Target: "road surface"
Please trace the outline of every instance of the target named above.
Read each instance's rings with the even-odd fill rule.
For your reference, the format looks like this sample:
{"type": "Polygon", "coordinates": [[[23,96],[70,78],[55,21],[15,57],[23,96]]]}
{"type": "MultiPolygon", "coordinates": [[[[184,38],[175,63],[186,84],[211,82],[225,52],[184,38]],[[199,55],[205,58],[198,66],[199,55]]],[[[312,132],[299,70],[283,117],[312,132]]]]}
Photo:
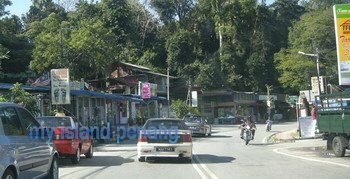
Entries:
{"type": "Polygon", "coordinates": [[[82,157],[80,164],[76,165],[70,164],[70,161],[66,159],[60,160],[60,178],[99,178],[101,179],[114,178],[164,179],[181,179],[185,178],[194,179],[218,178],[222,179],[243,178],[277,178],[275,179],[287,178],[350,178],[350,157],[341,158],[341,159],[330,156],[323,156],[314,151],[313,146],[322,146],[326,143],[319,139],[297,141],[293,143],[271,144],[265,142],[268,136],[274,133],[295,129],[298,125],[295,123],[284,123],[280,124],[274,124],[270,132],[264,131],[264,125],[257,125],[258,129],[256,133],[255,140],[246,146],[239,136],[240,131],[237,126],[213,126],[213,133],[211,137],[195,137],[193,142],[194,148],[194,159],[191,164],[172,159],[165,159],[148,162],[137,162],[136,144],[129,144],[121,145],[111,144],[98,147],[92,159],[86,159],[82,157]]]}

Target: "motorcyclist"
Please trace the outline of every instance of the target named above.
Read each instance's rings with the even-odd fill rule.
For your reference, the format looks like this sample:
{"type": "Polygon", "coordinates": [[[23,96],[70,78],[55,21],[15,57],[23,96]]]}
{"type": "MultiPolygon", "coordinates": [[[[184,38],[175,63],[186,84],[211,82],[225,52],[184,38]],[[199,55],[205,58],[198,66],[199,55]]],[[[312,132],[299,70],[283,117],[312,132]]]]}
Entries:
{"type": "Polygon", "coordinates": [[[241,126],[240,125],[241,129],[241,133],[240,134],[242,140],[243,138],[244,129],[247,124],[251,126],[250,127],[252,131],[252,140],[254,140],[255,133],[256,127],[255,122],[251,116],[249,116],[243,120],[241,126]]]}

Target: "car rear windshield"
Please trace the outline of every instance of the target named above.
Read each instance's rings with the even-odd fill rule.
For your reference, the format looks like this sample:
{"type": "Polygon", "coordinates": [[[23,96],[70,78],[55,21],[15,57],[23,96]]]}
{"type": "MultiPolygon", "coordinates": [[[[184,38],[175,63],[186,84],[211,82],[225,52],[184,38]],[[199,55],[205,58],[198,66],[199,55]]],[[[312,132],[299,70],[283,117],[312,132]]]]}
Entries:
{"type": "Polygon", "coordinates": [[[185,124],[182,121],[178,120],[148,120],[145,125],[144,128],[147,129],[172,129],[187,130],[187,128],[185,124]]]}
{"type": "Polygon", "coordinates": [[[71,119],[68,117],[39,117],[37,119],[41,126],[46,127],[73,127],[73,125],[71,119]]]}
{"type": "Polygon", "coordinates": [[[194,122],[197,123],[202,121],[200,120],[202,120],[200,116],[185,116],[184,119],[185,122],[194,122]]]}

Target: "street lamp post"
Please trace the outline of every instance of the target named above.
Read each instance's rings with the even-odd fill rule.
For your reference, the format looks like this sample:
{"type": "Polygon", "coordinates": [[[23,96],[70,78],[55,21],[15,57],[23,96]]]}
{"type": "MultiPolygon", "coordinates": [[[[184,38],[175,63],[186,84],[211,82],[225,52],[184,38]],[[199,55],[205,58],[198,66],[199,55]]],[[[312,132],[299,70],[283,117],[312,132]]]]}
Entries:
{"type": "MultiPolygon", "coordinates": [[[[314,57],[316,57],[316,61],[317,73],[318,87],[319,95],[321,94],[320,78],[320,72],[319,67],[320,69],[319,60],[319,52],[317,47],[316,49],[316,54],[309,54],[301,51],[297,52],[302,55],[314,57]]],[[[321,98],[319,97],[319,98],[321,105],[322,106],[323,106],[321,98]]]]}

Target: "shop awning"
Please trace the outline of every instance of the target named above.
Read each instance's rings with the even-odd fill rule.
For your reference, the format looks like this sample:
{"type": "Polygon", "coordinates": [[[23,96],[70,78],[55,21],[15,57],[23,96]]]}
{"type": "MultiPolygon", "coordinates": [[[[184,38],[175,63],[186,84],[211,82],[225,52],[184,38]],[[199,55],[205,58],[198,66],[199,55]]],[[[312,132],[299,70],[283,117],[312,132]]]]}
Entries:
{"type": "MultiPolygon", "coordinates": [[[[49,87],[37,87],[25,85],[21,85],[21,89],[25,90],[26,91],[30,91],[45,92],[49,92],[50,88],[49,90],[49,87]]],[[[11,89],[14,85],[15,84],[5,83],[0,83],[0,90],[7,90],[11,89]]]]}
{"type": "Polygon", "coordinates": [[[125,101],[138,102],[142,102],[142,100],[129,96],[125,96],[120,94],[115,94],[103,93],[91,91],[81,90],[71,90],[71,94],[77,96],[87,96],[91,97],[102,98],[114,100],[125,101]]]}
{"type": "Polygon", "coordinates": [[[150,100],[155,101],[163,101],[167,100],[167,98],[159,96],[153,96],[149,99],[141,99],[141,96],[140,95],[132,94],[127,94],[129,95],[124,95],[124,96],[136,98],[144,101],[150,100]]]}

